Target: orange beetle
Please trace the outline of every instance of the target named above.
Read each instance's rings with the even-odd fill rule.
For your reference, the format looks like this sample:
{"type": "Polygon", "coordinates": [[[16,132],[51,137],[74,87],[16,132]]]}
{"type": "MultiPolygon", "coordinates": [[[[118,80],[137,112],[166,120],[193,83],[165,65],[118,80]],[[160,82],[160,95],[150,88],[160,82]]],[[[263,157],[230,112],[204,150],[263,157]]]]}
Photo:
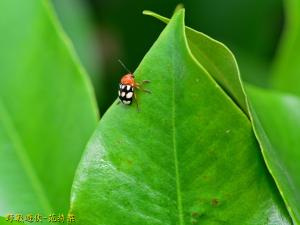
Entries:
{"type": "MultiPolygon", "coordinates": [[[[137,99],[134,90],[136,88],[148,93],[152,93],[150,91],[143,88],[141,86],[139,83],[135,82],[134,76],[120,60],[118,60],[120,64],[124,67],[124,69],[128,71],[128,74],[124,75],[121,79],[119,86],[118,96],[120,100],[118,103],[118,104],[121,102],[126,105],[128,105],[132,104],[132,101],[135,100],[137,105],[137,109],[139,109],[137,99]]],[[[147,80],[143,80],[142,83],[148,83],[151,81],[147,80]]]]}

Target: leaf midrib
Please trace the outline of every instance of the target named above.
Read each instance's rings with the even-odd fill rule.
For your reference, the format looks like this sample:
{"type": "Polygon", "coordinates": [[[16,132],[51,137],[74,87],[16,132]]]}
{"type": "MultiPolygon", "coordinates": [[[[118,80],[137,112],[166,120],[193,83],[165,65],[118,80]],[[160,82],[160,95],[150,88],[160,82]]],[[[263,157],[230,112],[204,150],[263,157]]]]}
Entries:
{"type": "Polygon", "coordinates": [[[13,140],[12,144],[14,147],[17,156],[23,167],[25,172],[30,180],[34,190],[37,195],[41,205],[44,209],[45,211],[50,212],[52,211],[52,207],[49,200],[46,195],[42,184],[35,172],[35,171],[31,164],[30,160],[26,154],[24,153],[27,152],[20,135],[18,134],[17,130],[14,125],[13,121],[7,112],[8,112],[0,98],[0,110],[2,117],[2,125],[7,132],[7,133],[11,140],[13,140]]]}
{"type": "Polygon", "coordinates": [[[172,82],[173,80],[172,87],[172,122],[173,130],[172,128],[173,148],[174,157],[175,173],[176,184],[177,200],[177,206],[179,222],[180,225],[184,225],[183,215],[182,202],[181,192],[180,181],[179,171],[178,164],[177,146],[176,139],[176,127],[175,122],[176,114],[176,110],[175,103],[176,105],[175,94],[175,76],[173,76],[172,82]]]}

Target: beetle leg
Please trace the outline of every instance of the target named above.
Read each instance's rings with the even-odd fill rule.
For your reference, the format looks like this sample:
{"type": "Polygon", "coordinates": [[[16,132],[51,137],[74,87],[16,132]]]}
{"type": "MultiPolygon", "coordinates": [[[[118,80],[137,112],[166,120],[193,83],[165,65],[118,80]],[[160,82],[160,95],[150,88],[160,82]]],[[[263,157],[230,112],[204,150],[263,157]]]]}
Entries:
{"type": "Polygon", "coordinates": [[[140,90],[145,92],[151,94],[151,91],[147,89],[140,88],[140,90]]]}
{"type": "Polygon", "coordinates": [[[151,93],[151,91],[143,88],[139,83],[135,83],[135,87],[138,89],[147,93],[151,93]]]}
{"type": "Polygon", "coordinates": [[[139,111],[140,113],[140,111],[137,98],[136,93],[134,93],[134,99],[136,103],[138,113],[139,111]]]}

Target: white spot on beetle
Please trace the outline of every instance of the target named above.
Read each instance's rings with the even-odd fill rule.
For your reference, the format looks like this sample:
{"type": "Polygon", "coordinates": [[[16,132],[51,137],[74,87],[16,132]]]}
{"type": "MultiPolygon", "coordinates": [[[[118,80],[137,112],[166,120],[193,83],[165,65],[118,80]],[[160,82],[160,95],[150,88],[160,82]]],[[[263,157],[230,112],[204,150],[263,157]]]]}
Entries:
{"type": "Polygon", "coordinates": [[[128,92],[131,88],[131,86],[129,85],[127,85],[127,90],[128,92]]]}
{"type": "Polygon", "coordinates": [[[123,104],[130,104],[132,102],[130,101],[123,100],[123,102],[122,100],[123,104]]]}
{"type": "Polygon", "coordinates": [[[122,85],[121,88],[122,90],[125,89],[126,85],[122,85]]]}
{"type": "Polygon", "coordinates": [[[123,93],[122,91],[121,96],[124,97],[126,93],[124,91],[123,93]]]}
{"type": "Polygon", "coordinates": [[[120,91],[119,89],[118,94],[120,97],[120,91]]]}
{"type": "Polygon", "coordinates": [[[133,94],[133,92],[128,92],[126,95],[127,100],[128,99],[132,98],[133,94]]]}

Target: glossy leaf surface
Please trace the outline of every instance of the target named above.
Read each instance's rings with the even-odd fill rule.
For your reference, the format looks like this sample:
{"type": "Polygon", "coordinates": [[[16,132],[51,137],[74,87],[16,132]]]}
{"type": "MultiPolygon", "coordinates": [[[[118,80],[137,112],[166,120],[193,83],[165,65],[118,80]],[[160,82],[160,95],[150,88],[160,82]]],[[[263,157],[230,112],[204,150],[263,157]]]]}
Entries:
{"type": "MultiPolygon", "coordinates": [[[[298,182],[299,183],[298,169],[297,165],[300,158],[297,152],[300,147],[298,130],[300,129],[299,122],[295,115],[300,109],[296,107],[289,108],[285,103],[275,105],[273,109],[272,104],[267,103],[269,92],[265,91],[266,99],[263,94],[258,94],[254,96],[249,96],[253,101],[259,103],[254,105],[249,110],[255,114],[255,110],[259,111],[263,116],[261,123],[258,117],[253,116],[253,123],[255,124],[256,134],[261,144],[265,146],[262,150],[264,154],[266,163],[271,167],[275,168],[279,171],[271,171],[272,174],[282,194],[286,201],[287,206],[297,225],[300,219],[299,214],[300,207],[298,182]],[[289,125],[284,123],[286,117],[296,121],[293,125],[293,130],[289,125]],[[269,107],[266,111],[262,103],[258,104],[264,99],[269,107]],[[274,129],[272,122],[281,121],[282,123],[274,129]],[[282,131],[282,135],[278,136],[278,130],[282,131]],[[266,131],[271,131],[270,135],[266,135],[266,131]],[[285,157],[280,157],[284,151],[285,157]],[[278,111],[282,114],[274,113],[278,111]]],[[[245,111],[245,104],[242,83],[240,82],[239,73],[232,53],[222,44],[201,33],[187,27],[186,32],[191,49],[194,55],[204,66],[208,71],[225,89],[237,102],[245,111]]],[[[278,78],[278,85],[291,92],[295,91],[295,87],[299,88],[297,80],[299,77],[296,72],[298,65],[294,60],[299,57],[295,45],[299,44],[299,38],[294,39],[298,31],[297,24],[300,24],[300,20],[296,13],[299,7],[296,7],[297,1],[290,0],[286,1],[288,18],[290,22],[283,40],[283,50],[286,46],[285,53],[282,52],[279,59],[278,78]],[[290,62],[290,58],[294,59],[290,62]]],[[[154,13],[146,11],[146,14],[152,15],[166,23],[170,20],[154,13]]]]}
{"type": "Polygon", "coordinates": [[[144,224],[205,224],[209,225],[224,224],[238,225],[269,224],[291,224],[290,219],[275,185],[266,168],[247,116],[242,111],[210,76],[192,54],[186,39],[184,23],[184,11],[180,10],[175,15],[145,57],[135,72],[137,80],[149,79],[152,83],[147,85],[152,94],[137,92],[141,112],[137,112],[135,106],[113,105],[104,115],[96,132],[89,143],[76,175],[73,187],[71,201],[71,212],[78,216],[77,224],[104,224],[108,225],[121,224],[125,225],[144,224]]]}

